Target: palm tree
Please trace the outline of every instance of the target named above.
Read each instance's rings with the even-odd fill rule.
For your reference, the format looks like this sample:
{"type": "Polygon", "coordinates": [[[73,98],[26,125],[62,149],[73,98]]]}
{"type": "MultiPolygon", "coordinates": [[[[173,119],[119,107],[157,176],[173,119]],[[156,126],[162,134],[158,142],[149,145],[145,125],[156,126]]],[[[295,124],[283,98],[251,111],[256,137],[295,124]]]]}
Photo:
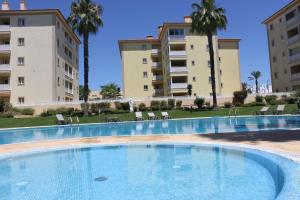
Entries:
{"type": "Polygon", "coordinates": [[[101,86],[101,90],[100,94],[101,94],[103,99],[115,99],[121,96],[120,91],[120,89],[117,84],[111,83],[106,85],[101,86]]]}
{"type": "Polygon", "coordinates": [[[204,0],[199,4],[195,3],[191,5],[194,10],[191,16],[192,18],[192,32],[202,35],[206,35],[208,39],[209,52],[210,58],[211,77],[211,81],[213,100],[213,108],[217,108],[216,86],[215,75],[215,62],[214,55],[213,40],[213,36],[216,35],[218,30],[225,30],[227,25],[227,18],[225,15],[225,9],[219,8],[215,5],[215,0],[204,0]]]}
{"type": "Polygon", "coordinates": [[[252,81],[255,80],[256,92],[257,95],[259,92],[258,84],[258,80],[261,76],[261,72],[259,71],[252,71],[250,75],[252,76],[248,77],[248,79],[252,81]]]}
{"type": "Polygon", "coordinates": [[[88,115],[88,105],[87,100],[88,102],[89,86],[89,38],[90,34],[96,34],[101,26],[103,28],[103,22],[101,17],[103,12],[103,8],[101,5],[97,5],[90,0],[77,0],[71,4],[71,12],[68,18],[68,23],[70,24],[74,31],[78,32],[79,35],[83,37],[84,53],[84,89],[83,93],[84,99],[84,111],[85,115],[88,115]]]}

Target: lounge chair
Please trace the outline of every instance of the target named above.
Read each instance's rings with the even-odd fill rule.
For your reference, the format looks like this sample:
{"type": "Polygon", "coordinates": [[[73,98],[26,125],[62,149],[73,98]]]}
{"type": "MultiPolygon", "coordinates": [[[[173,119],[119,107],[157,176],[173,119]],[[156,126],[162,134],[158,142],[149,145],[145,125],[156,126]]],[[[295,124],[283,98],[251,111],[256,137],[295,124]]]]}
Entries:
{"type": "Polygon", "coordinates": [[[57,120],[57,124],[59,125],[63,125],[67,123],[66,122],[62,114],[57,114],[56,116],[57,120]]]}
{"type": "Polygon", "coordinates": [[[168,113],[166,112],[162,112],[161,115],[162,115],[162,119],[170,119],[170,117],[168,113]]]}
{"type": "Polygon", "coordinates": [[[136,121],[142,121],[143,119],[142,112],[136,112],[135,115],[136,121]]]}
{"type": "Polygon", "coordinates": [[[276,109],[274,114],[278,115],[283,114],[285,109],[285,105],[278,105],[276,109]]]}
{"type": "Polygon", "coordinates": [[[260,110],[260,114],[263,115],[264,115],[268,112],[269,108],[270,107],[264,107],[260,110]]]}
{"type": "Polygon", "coordinates": [[[153,120],[157,119],[157,118],[153,112],[149,112],[151,113],[148,113],[148,118],[149,120],[153,120]]]}

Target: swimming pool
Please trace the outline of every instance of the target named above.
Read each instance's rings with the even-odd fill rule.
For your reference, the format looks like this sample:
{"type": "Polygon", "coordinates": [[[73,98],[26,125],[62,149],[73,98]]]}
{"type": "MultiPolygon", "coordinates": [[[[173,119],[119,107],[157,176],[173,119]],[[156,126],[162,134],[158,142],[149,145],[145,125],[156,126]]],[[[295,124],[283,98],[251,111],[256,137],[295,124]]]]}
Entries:
{"type": "Polygon", "coordinates": [[[77,125],[68,126],[40,128],[18,129],[6,130],[0,131],[0,144],[8,144],[25,142],[71,138],[106,136],[124,136],[170,134],[172,135],[183,134],[197,134],[220,133],[237,132],[235,133],[257,131],[280,130],[291,130],[300,129],[300,116],[258,116],[256,117],[244,117],[230,118],[226,117],[206,118],[176,120],[156,121],[134,122],[121,123],[101,124],[95,124],[76,126],[77,125]]]}
{"type": "Polygon", "coordinates": [[[54,151],[21,155],[0,157],[0,199],[6,200],[15,199],[30,200],[34,199],[45,200],[53,199],[68,200],[96,199],[107,200],[133,200],[137,199],[150,200],[233,200],[294,200],[300,198],[300,168],[297,163],[276,155],[255,150],[218,146],[191,144],[154,144],[114,145],[58,150],[54,151]]]}

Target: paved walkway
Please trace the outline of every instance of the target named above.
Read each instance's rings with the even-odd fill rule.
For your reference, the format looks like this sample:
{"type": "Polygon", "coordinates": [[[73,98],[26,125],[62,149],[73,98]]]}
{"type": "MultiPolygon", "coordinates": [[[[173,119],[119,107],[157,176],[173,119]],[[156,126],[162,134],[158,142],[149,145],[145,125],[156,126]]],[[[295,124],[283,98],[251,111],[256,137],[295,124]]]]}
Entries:
{"type": "Polygon", "coordinates": [[[54,148],[63,148],[73,146],[101,144],[133,143],[142,142],[186,142],[209,143],[217,143],[231,145],[245,146],[273,152],[281,154],[300,162],[300,131],[274,131],[270,132],[263,132],[241,133],[212,134],[206,135],[181,135],[171,136],[167,135],[161,136],[141,136],[119,137],[104,137],[86,138],[68,139],[52,141],[46,141],[20,144],[0,145],[0,155],[11,153],[17,153],[31,151],[35,151],[54,148]]]}

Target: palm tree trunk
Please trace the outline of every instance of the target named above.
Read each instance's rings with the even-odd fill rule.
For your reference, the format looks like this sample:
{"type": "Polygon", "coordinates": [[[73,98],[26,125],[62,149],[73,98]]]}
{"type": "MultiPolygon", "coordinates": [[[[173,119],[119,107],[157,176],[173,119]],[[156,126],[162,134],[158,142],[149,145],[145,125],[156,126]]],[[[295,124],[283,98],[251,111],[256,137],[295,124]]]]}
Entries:
{"type": "Polygon", "coordinates": [[[258,79],[255,80],[256,86],[256,94],[260,93],[259,92],[258,85],[258,79]]]}
{"type": "Polygon", "coordinates": [[[208,40],[209,49],[210,61],[211,77],[212,94],[213,96],[213,107],[216,108],[217,108],[218,104],[217,106],[216,88],[215,73],[215,67],[214,56],[213,41],[213,37],[212,33],[208,33],[210,34],[207,34],[208,40]]]}
{"type": "Polygon", "coordinates": [[[89,33],[90,32],[86,31],[83,33],[84,47],[84,89],[83,93],[84,99],[84,115],[87,116],[88,116],[88,103],[89,87],[88,83],[89,83],[89,49],[89,43],[88,45],[89,37],[89,33]]]}

